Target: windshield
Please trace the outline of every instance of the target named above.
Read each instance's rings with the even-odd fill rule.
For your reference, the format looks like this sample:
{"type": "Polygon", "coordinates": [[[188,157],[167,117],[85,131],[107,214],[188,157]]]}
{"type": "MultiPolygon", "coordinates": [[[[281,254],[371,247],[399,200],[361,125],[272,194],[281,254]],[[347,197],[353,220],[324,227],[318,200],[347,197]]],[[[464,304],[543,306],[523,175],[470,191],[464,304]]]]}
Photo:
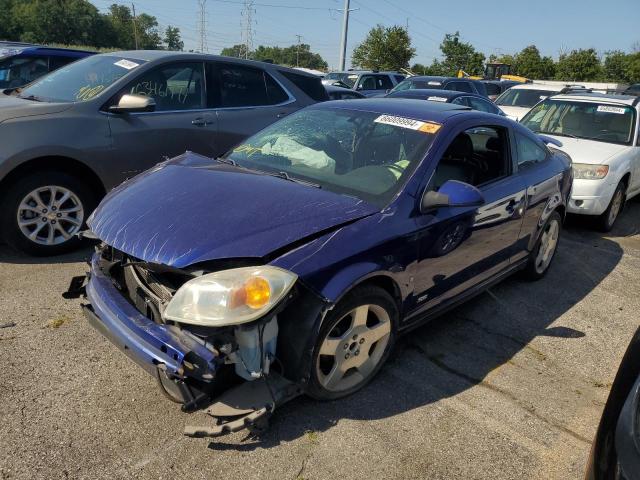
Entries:
{"type": "Polygon", "coordinates": [[[48,63],[46,57],[27,57],[17,56],[7,58],[0,60],[0,89],[13,88],[19,87],[31,82],[47,73],[48,69],[48,63]]]}
{"type": "Polygon", "coordinates": [[[144,61],[108,55],[98,55],[88,57],[77,62],[69,64],[53,72],[21,91],[19,96],[23,98],[29,98],[41,101],[56,102],[80,102],[92,99],[122,77],[141,65],[144,61]]]}
{"type": "Polygon", "coordinates": [[[549,99],[534,107],[520,122],[535,132],[539,133],[587,139],[611,143],[629,144],[632,138],[635,113],[633,107],[621,105],[610,105],[599,103],[549,99]]]}
{"type": "Polygon", "coordinates": [[[513,88],[503,93],[501,96],[496,99],[495,103],[500,106],[531,107],[550,96],[557,94],[557,92],[548,90],[528,89],[513,89],[513,88]]]}
{"type": "Polygon", "coordinates": [[[377,113],[336,109],[311,109],[300,111],[272,125],[250,138],[227,154],[224,159],[234,161],[243,167],[280,175],[312,183],[321,188],[363,199],[381,207],[389,203],[424,157],[441,125],[377,113]]]}
{"type": "Polygon", "coordinates": [[[339,81],[347,85],[351,88],[353,87],[358,77],[358,74],[354,74],[335,72],[333,72],[326,75],[324,79],[328,80],[339,81]]]}

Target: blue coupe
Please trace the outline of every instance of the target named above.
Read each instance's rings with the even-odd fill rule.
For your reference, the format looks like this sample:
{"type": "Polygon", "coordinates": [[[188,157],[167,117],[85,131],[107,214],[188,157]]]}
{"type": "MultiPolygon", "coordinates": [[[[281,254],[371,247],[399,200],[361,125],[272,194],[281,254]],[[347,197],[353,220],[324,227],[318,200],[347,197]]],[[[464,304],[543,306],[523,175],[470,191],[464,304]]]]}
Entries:
{"type": "Polygon", "coordinates": [[[398,335],[418,326],[520,270],[533,280],[546,274],[556,250],[572,181],[570,158],[521,125],[502,117],[451,104],[387,98],[320,103],[299,111],[257,133],[218,160],[188,153],[164,162],[111,191],[89,219],[90,234],[101,241],[91,263],[84,310],[90,322],[139,365],[157,378],[163,392],[189,410],[209,405],[209,414],[224,421],[215,426],[189,429],[188,434],[214,436],[259,424],[276,406],[303,392],[319,399],[334,399],[353,393],[370,381],[386,361],[398,335]]]}

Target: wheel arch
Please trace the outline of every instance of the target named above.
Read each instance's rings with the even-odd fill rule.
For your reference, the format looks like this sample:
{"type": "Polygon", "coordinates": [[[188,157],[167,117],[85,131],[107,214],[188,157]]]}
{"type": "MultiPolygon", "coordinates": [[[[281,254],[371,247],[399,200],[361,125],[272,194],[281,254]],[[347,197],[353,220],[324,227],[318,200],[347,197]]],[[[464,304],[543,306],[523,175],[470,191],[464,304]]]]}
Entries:
{"type": "Polygon", "coordinates": [[[73,158],[65,156],[41,156],[26,161],[14,167],[5,177],[0,180],[0,192],[7,191],[8,187],[14,182],[31,174],[42,171],[53,170],[66,173],[87,182],[92,191],[98,193],[100,198],[106,194],[106,190],[105,186],[95,171],[82,162],[73,158]]]}

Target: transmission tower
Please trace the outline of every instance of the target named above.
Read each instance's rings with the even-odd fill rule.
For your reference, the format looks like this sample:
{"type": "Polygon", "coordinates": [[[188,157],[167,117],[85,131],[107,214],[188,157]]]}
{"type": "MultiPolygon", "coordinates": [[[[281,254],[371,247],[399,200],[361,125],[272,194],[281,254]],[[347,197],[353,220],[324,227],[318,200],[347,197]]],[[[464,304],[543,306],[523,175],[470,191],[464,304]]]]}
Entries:
{"type": "Polygon", "coordinates": [[[206,30],[206,0],[198,0],[199,8],[199,21],[198,25],[199,37],[199,51],[202,53],[208,53],[208,44],[206,30]]]}
{"type": "Polygon", "coordinates": [[[253,39],[253,14],[255,13],[254,6],[254,0],[244,0],[243,12],[242,13],[243,17],[242,32],[242,38],[244,46],[244,58],[247,60],[252,49],[253,39]]]}

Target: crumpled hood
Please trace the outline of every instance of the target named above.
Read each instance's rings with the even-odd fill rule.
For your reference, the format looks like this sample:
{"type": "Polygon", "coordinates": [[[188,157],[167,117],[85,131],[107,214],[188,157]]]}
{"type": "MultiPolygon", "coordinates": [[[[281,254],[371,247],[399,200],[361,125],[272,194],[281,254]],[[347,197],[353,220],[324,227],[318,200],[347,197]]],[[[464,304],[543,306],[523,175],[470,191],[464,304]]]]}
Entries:
{"type": "Polygon", "coordinates": [[[577,139],[563,136],[544,134],[555,139],[562,143],[562,147],[556,147],[569,155],[574,163],[597,164],[606,164],[613,157],[629,148],[629,146],[590,140],[582,139],[577,139]]]}
{"type": "Polygon", "coordinates": [[[0,123],[10,119],[32,116],[58,113],[66,110],[72,107],[74,103],[58,103],[40,102],[22,99],[15,96],[11,96],[0,93],[0,123]]]}
{"type": "Polygon", "coordinates": [[[252,258],[263,257],[292,243],[376,212],[378,208],[364,201],[232,166],[195,154],[187,152],[140,175],[113,190],[101,203],[88,222],[93,233],[106,243],[134,257],[148,262],[159,263],[179,268],[203,261],[228,258],[252,258]]]}

